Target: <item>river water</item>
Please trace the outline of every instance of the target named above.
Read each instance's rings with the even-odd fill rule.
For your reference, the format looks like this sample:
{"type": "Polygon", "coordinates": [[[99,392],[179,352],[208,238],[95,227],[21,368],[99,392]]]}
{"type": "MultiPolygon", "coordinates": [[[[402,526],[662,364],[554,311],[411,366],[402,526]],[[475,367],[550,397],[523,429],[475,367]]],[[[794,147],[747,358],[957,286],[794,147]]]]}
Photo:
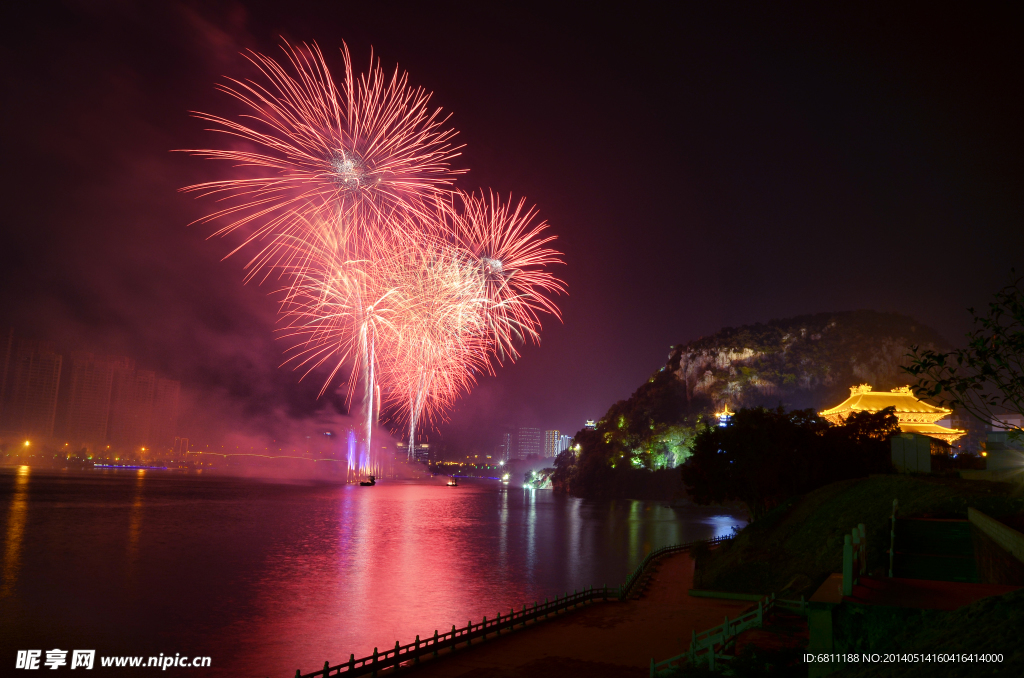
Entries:
{"type": "MultiPolygon", "coordinates": [[[[597,503],[470,478],[449,489],[441,478],[421,481],[385,481],[372,488],[336,484],[269,481],[155,471],[54,472],[25,468],[0,468],[0,529],[4,529],[0,575],[0,665],[13,666],[17,649],[53,649],[96,649],[96,656],[176,654],[211,657],[211,668],[159,672],[172,675],[288,677],[349,659],[444,629],[587,586],[617,586],[649,551],[664,545],[727,534],[744,523],[742,515],[696,507],[670,508],[661,503],[623,500],[597,503]]],[[[153,675],[154,669],[119,669],[109,673],[153,675]]]]}

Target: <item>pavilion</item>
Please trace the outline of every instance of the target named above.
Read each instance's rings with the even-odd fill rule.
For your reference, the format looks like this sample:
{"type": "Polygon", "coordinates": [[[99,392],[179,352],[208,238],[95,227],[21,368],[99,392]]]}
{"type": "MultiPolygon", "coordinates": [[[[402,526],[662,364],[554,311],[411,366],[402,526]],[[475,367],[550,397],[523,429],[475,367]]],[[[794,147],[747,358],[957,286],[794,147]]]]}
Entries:
{"type": "Polygon", "coordinates": [[[854,412],[876,412],[892,406],[899,421],[900,430],[905,433],[913,433],[935,438],[949,444],[965,434],[964,430],[947,428],[939,425],[934,422],[952,414],[950,409],[934,406],[919,400],[912,392],[909,386],[896,388],[889,392],[875,392],[869,384],[851,387],[850,397],[835,407],[823,411],[818,414],[832,423],[839,425],[854,412]]]}

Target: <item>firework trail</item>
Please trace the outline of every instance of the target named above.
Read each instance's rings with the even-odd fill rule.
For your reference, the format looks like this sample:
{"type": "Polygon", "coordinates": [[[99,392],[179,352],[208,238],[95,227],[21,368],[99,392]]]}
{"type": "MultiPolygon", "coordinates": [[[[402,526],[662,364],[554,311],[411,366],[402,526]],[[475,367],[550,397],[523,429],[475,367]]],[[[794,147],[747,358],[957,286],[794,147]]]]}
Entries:
{"type": "Polygon", "coordinates": [[[409,87],[406,74],[396,69],[389,79],[372,56],[369,72],[355,77],[347,48],[343,47],[345,77],[336,85],[317,45],[284,45],[285,64],[256,53],[246,55],[262,77],[260,82],[232,80],[221,88],[247,109],[240,122],[211,114],[195,114],[237,141],[235,148],[190,151],[204,158],[233,161],[243,175],[182,188],[226,203],[201,221],[227,221],[215,236],[238,231],[244,235],[240,249],[253,245],[258,249],[247,265],[247,279],[276,272],[285,282],[281,291],[281,335],[290,342],[286,361],[306,376],[321,367],[328,371],[321,395],[344,374],[350,410],[361,382],[366,460],[371,458],[372,431],[384,405],[392,421],[409,428],[409,458],[414,457],[417,428],[444,418],[445,411],[475,384],[480,374],[493,374],[495,363],[516,361],[519,343],[539,341],[542,314],[560,315],[550,296],[565,292],[563,284],[545,268],[561,261],[559,253],[546,246],[555,238],[524,200],[504,202],[492,193],[467,194],[454,188],[453,180],[461,171],[449,167],[459,150],[439,110],[429,110],[430,93],[409,87]]]}
{"type": "Polygon", "coordinates": [[[387,400],[397,420],[407,422],[410,435],[409,456],[413,458],[416,430],[423,420],[433,421],[461,395],[471,389],[480,373],[493,372],[487,354],[486,298],[484,280],[469,253],[452,244],[426,238],[390,259],[395,277],[393,284],[407,303],[394,321],[399,332],[389,360],[381,371],[388,385],[387,400]]]}

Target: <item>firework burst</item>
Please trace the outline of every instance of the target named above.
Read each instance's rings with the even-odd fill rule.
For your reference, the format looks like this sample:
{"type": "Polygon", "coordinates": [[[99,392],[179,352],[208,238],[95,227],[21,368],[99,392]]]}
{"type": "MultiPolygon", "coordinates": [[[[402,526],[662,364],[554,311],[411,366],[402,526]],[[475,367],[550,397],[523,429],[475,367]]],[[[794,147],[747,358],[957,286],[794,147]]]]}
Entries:
{"type": "Polygon", "coordinates": [[[458,150],[440,112],[429,108],[430,93],[409,86],[406,74],[396,69],[389,78],[372,58],[369,72],[355,77],[347,48],[343,48],[345,76],[336,84],[317,45],[284,46],[284,64],[254,52],[246,56],[259,72],[260,80],[232,81],[221,87],[248,111],[237,121],[210,114],[195,114],[237,141],[231,149],[190,151],[205,158],[232,161],[246,175],[189,186],[183,190],[217,198],[226,205],[201,221],[227,221],[215,234],[245,233],[241,247],[257,245],[246,277],[277,272],[286,283],[281,291],[281,336],[290,342],[286,361],[307,376],[318,368],[328,371],[321,395],[342,377],[347,381],[347,402],[351,408],[361,382],[366,459],[370,457],[372,433],[383,404],[392,422],[408,427],[412,457],[418,427],[444,419],[445,411],[498,363],[517,359],[522,342],[538,343],[542,314],[560,315],[550,296],[565,292],[563,283],[546,269],[562,260],[548,245],[555,239],[525,200],[504,202],[493,193],[466,194],[452,187],[457,171],[449,167],[458,150]]]}
{"type": "Polygon", "coordinates": [[[247,112],[238,120],[198,112],[193,115],[214,125],[212,130],[236,138],[234,147],[226,149],[194,149],[186,152],[209,159],[229,161],[255,175],[200,183],[181,189],[228,203],[201,221],[227,220],[214,236],[242,230],[247,234],[239,249],[259,241],[268,240],[250,262],[250,274],[284,263],[281,257],[295,251],[282,243],[304,236],[310,224],[329,225],[343,235],[346,250],[387,249],[407,220],[391,218],[396,213],[428,215],[449,202],[453,179],[461,172],[450,167],[460,148],[452,144],[456,132],[446,126],[448,118],[429,106],[430,92],[408,86],[408,74],[396,69],[389,77],[373,57],[368,72],[356,77],[347,46],[343,46],[344,77],[336,84],[318,45],[285,46],[285,63],[251,51],[246,56],[261,76],[258,80],[230,80],[218,89],[239,101],[247,112]]]}

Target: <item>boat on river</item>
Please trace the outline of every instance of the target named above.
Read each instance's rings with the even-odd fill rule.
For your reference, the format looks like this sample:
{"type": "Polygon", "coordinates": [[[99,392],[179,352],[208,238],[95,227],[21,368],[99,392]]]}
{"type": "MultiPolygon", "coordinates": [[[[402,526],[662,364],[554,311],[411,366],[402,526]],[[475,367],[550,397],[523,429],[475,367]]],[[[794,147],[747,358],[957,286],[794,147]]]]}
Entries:
{"type": "Polygon", "coordinates": [[[457,479],[453,476],[449,478],[449,480],[446,486],[452,487],[456,487],[458,486],[457,479]]]}
{"type": "Polygon", "coordinates": [[[364,481],[360,482],[360,486],[373,486],[376,484],[375,481],[375,476],[371,475],[370,474],[368,481],[364,481]]]}

